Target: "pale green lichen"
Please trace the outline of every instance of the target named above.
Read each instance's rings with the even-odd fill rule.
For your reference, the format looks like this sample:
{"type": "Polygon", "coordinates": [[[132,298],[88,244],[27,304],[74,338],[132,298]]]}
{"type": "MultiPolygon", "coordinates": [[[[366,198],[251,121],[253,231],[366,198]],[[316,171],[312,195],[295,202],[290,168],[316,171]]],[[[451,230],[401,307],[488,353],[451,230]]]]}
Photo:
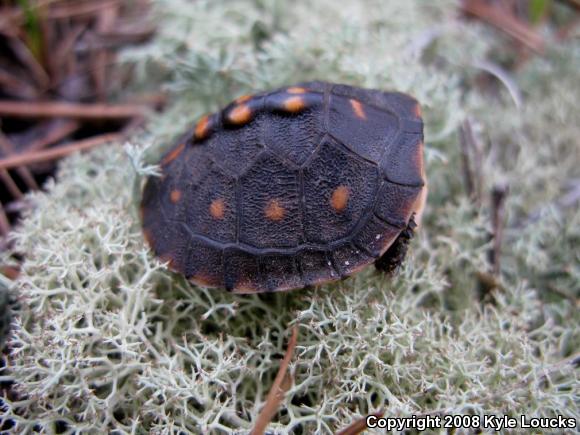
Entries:
{"type": "Polygon", "coordinates": [[[12,419],[15,432],[158,433],[246,433],[252,428],[278,368],[291,325],[299,325],[298,345],[290,367],[294,383],[268,430],[278,433],[332,433],[360,416],[384,407],[390,417],[435,413],[546,416],[561,415],[580,418],[578,372],[570,362],[580,346],[580,316],[574,302],[580,295],[580,213],[577,206],[565,208],[560,200],[579,177],[579,133],[576,123],[580,52],[576,44],[557,46],[541,58],[534,59],[511,79],[523,98],[520,111],[503,84],[494,97],[475,88],[477,69],[505,41],[484,27],[455,21],[455,2],[389,1],[315,2],[295,1],[189,2],[165,0],[156,3],[160,19],[159,35],[151,45],[127,54],[145,88],[163,85],[177,97],[168,112],[150,121],[147,132],[135,138],[124,151],[120,143],[63,161],[57,179],[46,184],[47,192],[31,195],[35,205],[15,234],[16,250],[26,258],[15,288],[23,305],[14,327],[4,380],[13,379],[13,395],[5,400],[3,420],[12,419]],[[154,259],[143,241],[136,209],[139,199],[132,188],[155,169],[143,161],[147,152],[156,154],[199,115],[245,93],[314,78],[409,92],[422,101],[426,124],[426,149],[430,195],[423,228],[413,242],[409,258],[396,278],[389,279],[369,269],[348,280],[313,290],[263,296],[238,296],[192,286],[154,259]],[[480,302],[477,273],[488,273],[490,210],[487,199],[480,206],[468,200],[462,181],[457,126],[468,115],[484,145],[482,191],[486,194],[497,181],[510,182],[499,291],[480,302]]]}

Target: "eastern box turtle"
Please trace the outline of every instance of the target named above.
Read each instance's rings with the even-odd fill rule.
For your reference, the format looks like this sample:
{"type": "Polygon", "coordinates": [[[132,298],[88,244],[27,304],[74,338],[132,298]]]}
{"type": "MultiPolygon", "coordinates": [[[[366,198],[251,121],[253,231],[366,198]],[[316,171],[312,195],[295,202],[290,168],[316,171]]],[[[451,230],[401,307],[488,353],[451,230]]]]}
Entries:
{"type": "Polygon", "coordinates": [[[420,216],[426,199],[425,175],[423,161],[423,125],[418,102],[407,95],[322,82],[309,82],[254,95],[240,97],[219,112],[205,116],[161,159],[162,176],[149,178],[144,189],[141,210],[144,235],[155,254],[195,284],[242,293],[290,290],[332,281],[351,275],[374,261],[379,269],[392,271],[402,260],[415,225],[414,216],[420,216]]]}

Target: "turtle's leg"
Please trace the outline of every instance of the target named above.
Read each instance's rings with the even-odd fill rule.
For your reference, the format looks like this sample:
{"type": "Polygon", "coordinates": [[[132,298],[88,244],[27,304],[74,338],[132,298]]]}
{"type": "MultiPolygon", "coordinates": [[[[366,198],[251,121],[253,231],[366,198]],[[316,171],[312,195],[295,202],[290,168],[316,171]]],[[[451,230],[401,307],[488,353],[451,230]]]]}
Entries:
{"type": "Polygon", "coordinates": [[[399,235],[398,237],[389,248],[379,259],[375,261],[375,265],[376,269],[389,275],[393,275],[394,273],[401,264],[405,258],[410,240],[414,237],[414,230],[417,226],[414,219],[415,214],[413,213],[407,226],[399,235]]]}

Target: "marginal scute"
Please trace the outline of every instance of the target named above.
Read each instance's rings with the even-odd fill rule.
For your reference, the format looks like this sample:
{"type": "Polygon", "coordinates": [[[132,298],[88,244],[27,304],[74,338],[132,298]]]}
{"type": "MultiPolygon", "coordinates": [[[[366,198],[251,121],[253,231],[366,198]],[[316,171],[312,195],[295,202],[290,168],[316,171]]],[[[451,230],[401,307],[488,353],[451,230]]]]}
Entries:
{"type": "Polygon", "coordinates": [[[180,273],[185,273],[185,266],[189,263],[186,255],[189,241],[189,237],[182,224],[172,221],[166,221],[160,220],[152,223],[148,226],[144,228],[144,232],[151,248],[161,261],[168,262],[171,269],[180,273]]]}
{"type": "Polygon", "coordinates": [[[355,245],[362,250],[367,252],[371,255],[376,258],[380,257],[394,241],[400,233],[401,229],[383,222],[375,216],[371,216],[362,228],[358,231],[353,240],[355,245]]]}
{"type": "Polygon", "coordinates": [[[215,247],[204,241],[194,238],[192,238],[188,246],[186,265],[182,273],[191,281],[199,285],[210,287],[224,287],[223,260],[223,254],[222,250],[215,247]]]}
{"type": "Polygon", "coordinates": [[[238,293],[253,293],[266,290],[263,286],[259,269],[258,257],[250,254],[240,249],[227,249],[224,253],[224,285],[226,290],[238,293]]]}
{"type": "Polygon", "coordinates": [[[403,133],[399,138],[398,143],[394,146],[389,148],[388,152],[384,155],[380,165],[386,179],[392,182],[405,185],[420,186],[424,185],[425,180],[423,178],[424,171],[422,134],[416,133],[403,133]]]}
{"type": "Polygon", "coordinates": [[[384,181],[379,191],[375,205],[375,212],[381,219],[394,226],[402,229],[407,225],[411,216],[415,202],[419,196],[422,188],[419,186],[403,186],[386,181],[384,181]]]}
{"type": "Polygon", "coordinates": [[[305,249],[298,255],[300,262],[300,268],[302,272],[302,276],[304,285],[317,285],[341,278],[334,269],[333,265],[328,252],[314,249],[305,249]]]}
{"type": "Polygon", "coordinates": [[[296,262],[295,255],[268,255],[261,258],[262,274],[267,281],[266,287],[270,291],[281,291],[299,287],[303,285],[296,262]]]}
{"type": "Polygon", "coordinates": [[[351,243],[345,243],[345,244],[335,249],[333,253],[334,263],[338,269],[342,277],[348,276],[357,272],[367,265],[374,259],[372,257],[351,243]]]}

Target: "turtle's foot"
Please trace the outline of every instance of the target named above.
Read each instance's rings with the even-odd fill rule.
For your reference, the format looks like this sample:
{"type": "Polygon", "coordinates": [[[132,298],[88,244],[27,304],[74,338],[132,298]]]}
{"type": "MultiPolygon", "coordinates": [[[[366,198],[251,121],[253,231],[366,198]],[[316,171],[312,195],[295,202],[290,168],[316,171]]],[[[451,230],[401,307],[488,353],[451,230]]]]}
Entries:
{"type": "Polygon", "coordinates": [[[375,261],[375,265],[376,269],[389,275],[393,275],[402,263],[407,253],[409,243],[414,235],[414,231],[417,226],[414,219],[415,214],[413,213],[407,226],[399,235],[398,237],[384,254],[379,259],[375,261]]]}

